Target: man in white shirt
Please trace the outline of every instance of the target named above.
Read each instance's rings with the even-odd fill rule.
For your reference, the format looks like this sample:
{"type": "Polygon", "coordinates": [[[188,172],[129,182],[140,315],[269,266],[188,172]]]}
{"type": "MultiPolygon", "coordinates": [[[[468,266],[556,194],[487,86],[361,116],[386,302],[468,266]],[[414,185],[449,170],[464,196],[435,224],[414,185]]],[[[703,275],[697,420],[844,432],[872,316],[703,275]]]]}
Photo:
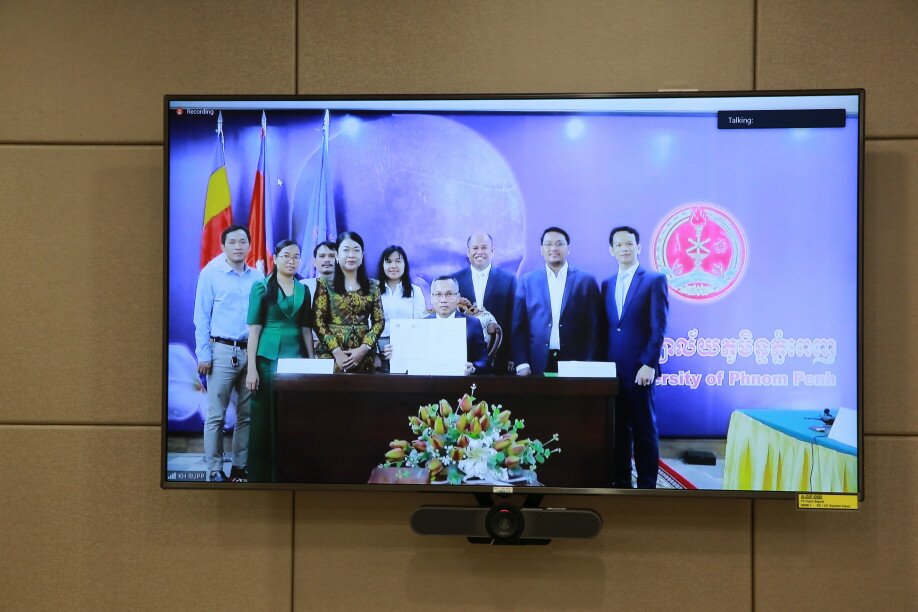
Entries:
{"type": "Polygon", "coordinates": [[[596,359],[598,348],[597,335],[601,310],[601,304],[598,286],[594,276],[569,266],[570,240],[568,233],[559,227],[550,227],[543,231],[540,243],[545,265],[524,275],[518,283],[514,305],[512,343],[517,375],[542,374],[546,372],[557,372],[557,363],[561,360],[588,361],[596,359]]]}
{"type": "Polygon", "coordinates": [[[204,426],[204,453],[211,482],[246,482],[251,393],[245,383],[247,364],[246,352],[248,333],[247,318],[250,292],[253,284],[264,279],[264,275],[256,269],[246,265],[245,260],[251,247],[248,229],[235,224],[222,231],[221,240],[223,254],[210,261],[200,272],[195,296],[194,313],[196,352],[199,373],[207,375],[208,409],[204,426]],[[223,437],[226,413],[233,389],[237,392],[236,421],[233,432],[233,461],[229,479],[223,470],[223,437]]]}

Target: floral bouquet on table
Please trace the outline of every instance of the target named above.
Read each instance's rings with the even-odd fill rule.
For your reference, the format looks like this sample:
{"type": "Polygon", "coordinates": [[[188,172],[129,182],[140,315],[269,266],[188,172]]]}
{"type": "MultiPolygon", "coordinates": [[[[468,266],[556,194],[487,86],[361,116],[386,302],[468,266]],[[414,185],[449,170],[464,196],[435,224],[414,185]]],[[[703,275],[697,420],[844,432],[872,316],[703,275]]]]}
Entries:
{"type": "Polygon", "coordinates": [[[485,401],[475,402],[475,397],[465,394],[459,401],[455,409],[445,400],[418,408],[418,415],[409,417],[409,425],[416,438],[410,442],[406,440],[393,440],[380,468],[399,467],[427,468],[431,483],[459,484],[465,483],[507,484],[527,479],[524,470],[534,470],[554,453],[561,452],[560,448],[548,448],[549,443],[559,441],[557,433],[545,442],[519,438],[519,432],[524,426],[524,420],[511,418],[511,413],[500,405],[489,406],[485,401]]]}

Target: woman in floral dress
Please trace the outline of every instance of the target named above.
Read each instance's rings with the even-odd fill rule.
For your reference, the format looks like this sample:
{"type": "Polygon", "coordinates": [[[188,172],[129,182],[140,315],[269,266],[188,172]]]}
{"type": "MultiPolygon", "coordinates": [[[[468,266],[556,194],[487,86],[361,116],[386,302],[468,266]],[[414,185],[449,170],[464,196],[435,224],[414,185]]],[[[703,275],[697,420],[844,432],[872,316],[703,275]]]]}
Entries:
{"type": "Polygon", "coordinates": [[[358,233],[350,231],[339,234],[336,242],[337,254],[334,279],[330,282],[323,278],[318,279],[314,305],[315,327],[320,340],[319,358],[335,358],[335,370],[345,372],[372,372],[374,368],[374,346],[385,324],[378,281],[368,278],[364,262],[364,242],[358,233]]]}

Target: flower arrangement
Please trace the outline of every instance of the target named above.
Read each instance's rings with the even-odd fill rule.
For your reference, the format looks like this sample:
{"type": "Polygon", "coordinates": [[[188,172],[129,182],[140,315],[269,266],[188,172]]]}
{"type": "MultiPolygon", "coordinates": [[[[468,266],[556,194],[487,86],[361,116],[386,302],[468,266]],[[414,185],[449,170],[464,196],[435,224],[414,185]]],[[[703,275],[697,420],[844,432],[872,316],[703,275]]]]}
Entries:
{"type": "Polygon", "coordinates": [[[408,417],[409,425],[416,439],[409,441],[396,439],[389,444],[390,449],[385,455],[386,462],[378,467],[419,467],[428,469],[431,483],[459,484],[482,481],[492,484],[504,484],[525,479],[523,469],[536,470],[552,453],[561,452],[560,448],[548,448],[549,443],[559,441],[557,433],[547,441],[520,439],[519,432],[524,426],[524,420],[511,418],[511,413],[500,405],[489,406],[484,400],[476,403],[474,395],[464,394],[454,409],[445,399],[436,404],[420,406],[417,416],[408,417]]]}

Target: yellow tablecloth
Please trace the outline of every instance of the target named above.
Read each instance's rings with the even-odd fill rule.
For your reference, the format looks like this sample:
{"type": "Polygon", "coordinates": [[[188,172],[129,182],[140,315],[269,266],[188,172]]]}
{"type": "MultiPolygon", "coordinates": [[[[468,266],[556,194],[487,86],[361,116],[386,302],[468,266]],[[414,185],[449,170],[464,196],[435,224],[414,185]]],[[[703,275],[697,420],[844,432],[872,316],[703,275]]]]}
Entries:
{"type": "Polygon", "coordinates": [[[724,467],[724,489],[741,490],[839,492],[857,492],[857,457],[793,437],[756,420],[740,410],[732,414],[728,431],[724,467]]]}

